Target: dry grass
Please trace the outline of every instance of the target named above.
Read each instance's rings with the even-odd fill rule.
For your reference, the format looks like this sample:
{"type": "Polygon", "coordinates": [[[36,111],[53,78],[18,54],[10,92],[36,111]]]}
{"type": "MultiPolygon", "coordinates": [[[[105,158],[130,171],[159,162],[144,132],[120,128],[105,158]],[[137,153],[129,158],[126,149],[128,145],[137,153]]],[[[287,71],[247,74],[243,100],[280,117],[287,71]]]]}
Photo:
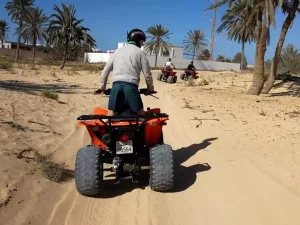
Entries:
{"type": "Polygon", "coordinates": [[[190,103],[191,103],[191,101],[184,98],[183,100],[184,104],[183,108],[185,108],[192,109],[193,108],[190,103]]]}
{"type": "Polygon", "coordinates": [[[259,115],[266,116],[268,114],[263,110],[261,108],[261,113],[260,111],[259,115]]]}
{"type": "Polygon", "coordinates": [[[55,182],[59,182],[63,180],[65,176],[66,167],[64,163],[58,163],[53,160],[53,155],[50,153],[43,155],[37,152],[34,153],[34,158],[37,163],[38,163],[39,167],[41,170],[44,177],[50,180],[55,182]]]}
{"type": "Polygon", "coordinates": [[[193,86],[195,86],[196,82],[195,83],[195,79],[191,78],[187,80],[186,85],[190,87],[193,86]]]}
{"type": "Polygon", "coordinates": [[[59,95],[57,93],[53,93],[49,91],[42,91],[42,96],[47,97],[45,98],[56,100],[56,102],[59,98],[59,95]]]}
{"type": "Polygon", "coordinates": [[[208,81],[204,79],[203,79],[197,84],[200,86],[202,86],[209,85],[209,81],[208,81]]]}
{"type": "Polygon", "coordinates": [[[290,118],[293,118],[300,117],[300,111],[297,111],[295,110],[293,111],[285,114],[288,115],[289,115],[290,118]]]}
{"type": "Polygon", "coordinates": [[[12,64],[10,62],[2,61],[0,58],[0,70],[11,70],[12,68],[12,64]]]}

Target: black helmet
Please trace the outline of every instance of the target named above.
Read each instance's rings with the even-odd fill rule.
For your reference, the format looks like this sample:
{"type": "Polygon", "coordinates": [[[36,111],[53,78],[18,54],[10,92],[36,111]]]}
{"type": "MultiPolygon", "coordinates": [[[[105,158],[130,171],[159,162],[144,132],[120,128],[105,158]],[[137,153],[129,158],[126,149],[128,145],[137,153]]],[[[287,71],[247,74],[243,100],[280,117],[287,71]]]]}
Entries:
{"type": "Polygon", "coordinates": [[[190,64],[193,64],[193,61],[191,61],[190,64]]]}
{"type": "Polygon", "coordinates": [[[131,41],[135,42],[138,47],[141,47],[140,44],[141,41],[146,41],[146,36],[144,32],[142,30],[138,29],[134,29],[132,30],[128,33],[127,34],[127,41],[131,41]]]}

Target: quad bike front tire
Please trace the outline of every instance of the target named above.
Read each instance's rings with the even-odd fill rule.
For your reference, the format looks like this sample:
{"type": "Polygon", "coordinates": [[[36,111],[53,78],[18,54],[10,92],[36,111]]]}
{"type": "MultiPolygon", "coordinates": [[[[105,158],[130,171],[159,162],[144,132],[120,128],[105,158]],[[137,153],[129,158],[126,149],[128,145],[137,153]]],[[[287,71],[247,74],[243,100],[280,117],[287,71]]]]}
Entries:
{"type": "Polygon", "coordinates": [[[183,73],[180,74],[180,79],[184,80],[185,74],[183,73]]]}
{"type": "Polygon", "coordinates": [[[177,81],[177,76],[174,76],[173,81],[173,83],[176,83],[177,81]]]}
{"type": "Polygon", "coordinates": [[[169,76],[167,79],[167,83],[173,83],[173,76],[169,76]]]}
{"type": "Polygon", "coordinates": [[[158,73],[157,78],[157,80],[161,81],[161,80],[163,76],[163,74],[162,73],[158,73]]]}
{"type": "Polygon", "coordinates": [[[93,196],[99,194],[101,185],[103,182],[103,163],[101,159],[101,149],[94,146],[89,145],[79,149],[76,156],[75,169],[75,182],[77,191],[81,194],[85,196],[93,196]]]}
{"type": "Polygon", "coordinates": [[[149,153],[150,155],[150,175],[149,184],[151,189],[155,191],[162,192],[171,190],[174,186],[175,178],[174,169],[175,171],[174,160],[174,155],[171,146],[165,144],[161,144],[151,148],[149,153]]]}

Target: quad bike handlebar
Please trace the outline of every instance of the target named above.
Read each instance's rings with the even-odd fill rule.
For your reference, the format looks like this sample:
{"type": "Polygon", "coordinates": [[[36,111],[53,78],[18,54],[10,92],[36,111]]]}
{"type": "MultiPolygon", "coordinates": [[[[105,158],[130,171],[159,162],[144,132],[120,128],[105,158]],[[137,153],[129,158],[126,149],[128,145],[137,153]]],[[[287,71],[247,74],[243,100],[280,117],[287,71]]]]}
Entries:
{"type": "MultiPolygon", "coordinates": [[[[149,95],[153,97],[158,98],[152,95],[157,93],[157,91],[153,91],[149,92],[147,88],[141,88],[140,90],[139,88],[139,93],[145,95],[145,96],[149,95]]],[[[111,88],[104,90],[104,91],[100,89],[98,89],[93,93],[96,95],[104,94],[105,95],[110,95],[112,89],[111,88]]]]}

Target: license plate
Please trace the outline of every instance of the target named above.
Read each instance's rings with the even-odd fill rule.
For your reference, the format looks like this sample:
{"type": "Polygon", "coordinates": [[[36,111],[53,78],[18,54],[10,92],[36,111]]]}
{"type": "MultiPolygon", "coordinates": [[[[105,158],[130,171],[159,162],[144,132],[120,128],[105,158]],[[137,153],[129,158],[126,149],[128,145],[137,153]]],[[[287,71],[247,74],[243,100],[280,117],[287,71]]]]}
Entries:
{"type": "Polygon", "coordinates": [[[133,145],[132,140],[128,140],[126,143],[120,142],[122,141],[117,141],[116,144],[116,154],[129,154],[133,153],[133,145]]]}

